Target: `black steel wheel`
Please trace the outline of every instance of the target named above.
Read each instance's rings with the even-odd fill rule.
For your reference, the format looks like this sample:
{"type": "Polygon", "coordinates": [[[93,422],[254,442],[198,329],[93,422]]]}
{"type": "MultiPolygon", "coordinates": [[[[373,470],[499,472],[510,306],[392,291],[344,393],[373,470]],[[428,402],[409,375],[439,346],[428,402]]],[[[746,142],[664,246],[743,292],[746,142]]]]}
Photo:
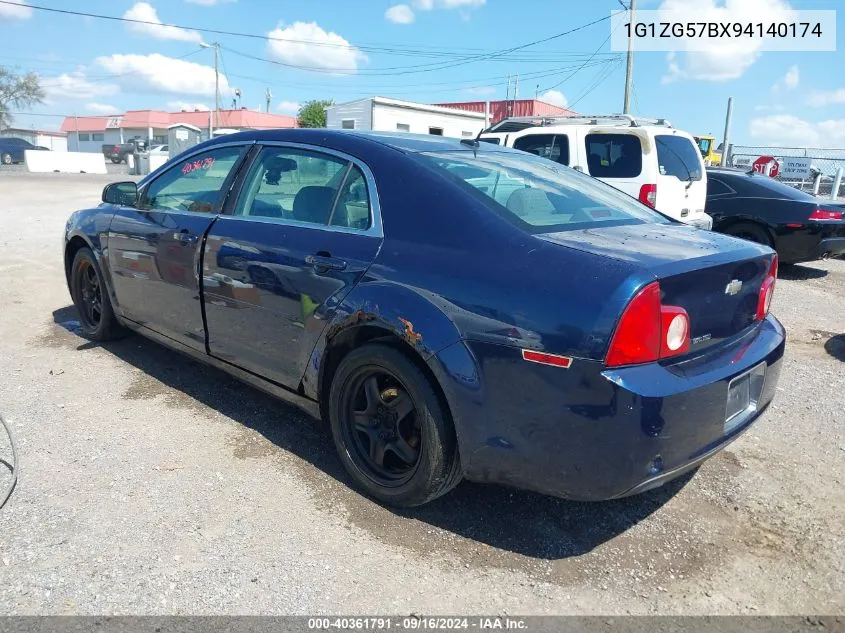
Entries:
{"type": "Polygon", "coordinates": [[[82,334],[94,340],[104,341],[116,338],[123,333],[123,329],[115,318],[102,275],[97,264],[92,251],[88,248],[81,248],[75,255],[71,270],[70,281],[71,294],[78,313],[82,334]]]}
{"type": "Polygon", "coordinates": [[[328,409],[332,432],[341,459],[349,473],[367,494],[386,504],[403,507],[420,505],[448,492],[460,479],[461,474],[454,429],[428,379],[410,359],[397,349],[382,344],[368,344],[349,353],[339,365],[330,388],[328,409]]]}

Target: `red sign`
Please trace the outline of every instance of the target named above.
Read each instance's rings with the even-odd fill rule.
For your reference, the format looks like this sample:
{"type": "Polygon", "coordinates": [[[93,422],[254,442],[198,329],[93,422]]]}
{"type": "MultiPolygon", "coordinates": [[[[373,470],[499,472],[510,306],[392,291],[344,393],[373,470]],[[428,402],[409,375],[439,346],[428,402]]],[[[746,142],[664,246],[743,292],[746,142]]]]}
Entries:
{"type": "Polygon", "coordinates": [[[780,166],[776,158],[771,156],[761,156],[752,163],[752,171],[763,174],[773,178],[777,177],[779,172],[780,166]]]}

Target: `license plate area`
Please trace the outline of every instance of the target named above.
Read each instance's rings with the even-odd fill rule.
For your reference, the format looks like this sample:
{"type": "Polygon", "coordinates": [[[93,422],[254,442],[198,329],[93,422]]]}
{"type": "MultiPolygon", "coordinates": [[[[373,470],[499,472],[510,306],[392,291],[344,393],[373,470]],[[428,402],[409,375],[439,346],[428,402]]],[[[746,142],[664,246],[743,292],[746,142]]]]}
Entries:
{"type": "Polygon", "coordinates": [[[728,434],[742,424],[751,415],[757,411],[765,380],[766,363],[764,362],[730,381],[728,388],[724,429],[724,433],[728,434]]]}

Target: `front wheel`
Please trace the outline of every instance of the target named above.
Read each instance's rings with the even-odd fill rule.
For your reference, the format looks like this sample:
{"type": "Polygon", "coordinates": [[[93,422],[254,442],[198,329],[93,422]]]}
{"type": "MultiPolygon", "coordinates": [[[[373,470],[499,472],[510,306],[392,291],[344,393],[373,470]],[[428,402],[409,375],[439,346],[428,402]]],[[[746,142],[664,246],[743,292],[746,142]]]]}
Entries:
{"type": "Polygon", "coordinates": [[[74,258],[71,270],[70,282],[71,294],[79,316],[82,334],[86,337],[96,341],[106,341],[118,338],[124,333],[114,314],[103,278],[92,252],[89,248],[84,247],[77,252],[74,258]]]}
{"type": "Polygon", "coordinates": [[[429,380],[411,360],[394,348],[379,344],[368,344],[349,353],[341,362],[332,381],[329,394],[328,411],[333,438],[343,465],[358,485],[368,495],[385,504],[400,507],[411,507],[421,505],[446,493],[460,481],[461,473],[455,431],[429,380]]]}
{"type": "Polygon", "coordinates": [[[5,165],[11,165],[13,161],[10,153],[3,153],[0,157],[0,162],[5,165]]]}

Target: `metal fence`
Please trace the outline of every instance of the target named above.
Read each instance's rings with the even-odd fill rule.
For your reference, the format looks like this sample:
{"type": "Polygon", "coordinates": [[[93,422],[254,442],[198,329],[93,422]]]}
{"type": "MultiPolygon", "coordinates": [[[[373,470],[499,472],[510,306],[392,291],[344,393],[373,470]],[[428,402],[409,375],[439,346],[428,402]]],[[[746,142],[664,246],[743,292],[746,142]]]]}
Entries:
{"type": "MultiPolygon", "coordinates": [[[[838,169],[845,171],[845,149],[779,147],[759,146],[731,145],[726,165],[735,166],[737,158],[744,158],[753,160],[760,156],[771,156],[779,158],[809,158],[811,162],[811,175],[807,179],[799,180],[792,178],[786,178],[779,175],[777,179],[787,184],[822,197],[829,198],[832,192],[838,169]]],[[[845,179],[840,185],[836,198],[845,196],[845,179]]]]}

